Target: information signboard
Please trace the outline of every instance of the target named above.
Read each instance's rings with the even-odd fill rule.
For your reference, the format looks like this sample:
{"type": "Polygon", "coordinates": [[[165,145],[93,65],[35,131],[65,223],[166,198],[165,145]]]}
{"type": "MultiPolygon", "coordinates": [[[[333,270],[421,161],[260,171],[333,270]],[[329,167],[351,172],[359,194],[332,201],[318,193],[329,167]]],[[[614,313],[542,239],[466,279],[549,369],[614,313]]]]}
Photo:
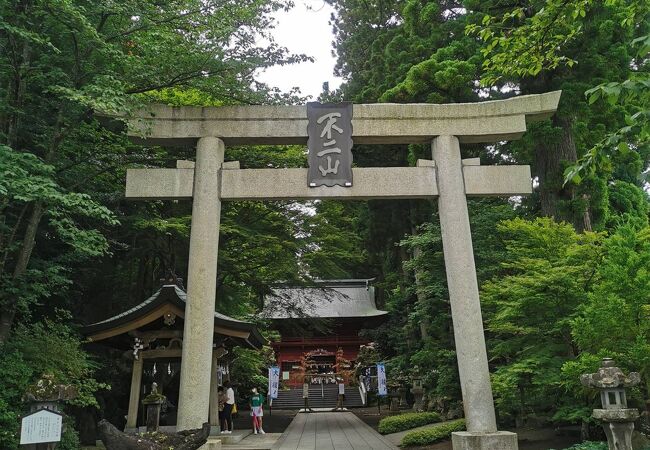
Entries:
{"type": "Polygon", "coordinates": [[[61,440],[63,414],[52,411],[43,409],[25,416],[22,420],[21,427],[21,436],[20,445],[57,442],[61,440]]]}

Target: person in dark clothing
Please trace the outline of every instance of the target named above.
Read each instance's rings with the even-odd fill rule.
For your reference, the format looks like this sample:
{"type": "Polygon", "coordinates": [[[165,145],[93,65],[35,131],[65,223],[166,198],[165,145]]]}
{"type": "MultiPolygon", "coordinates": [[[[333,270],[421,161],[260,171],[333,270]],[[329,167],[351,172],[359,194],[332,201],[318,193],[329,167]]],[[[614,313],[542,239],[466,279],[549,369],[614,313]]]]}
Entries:
{"type": "Polygon", "coordinates": [[[223,386],[219,386],[217,391],[218,411],[219,426],[222,431],[226,429],[226,424],[224,418],[224,410],[226,399],[226,394],[223,386]]]}
{"type": "Polygon", "coordinates": [[[225,400],[223,412],[223,418],[227,429],[221,431],[222,434],[231,434],[233,427],[232,416],[232,412],[235,402],[235,398],[234,391],[230,385],[230,381],[225,381],[223,385],[225,392],[225,400]]]}

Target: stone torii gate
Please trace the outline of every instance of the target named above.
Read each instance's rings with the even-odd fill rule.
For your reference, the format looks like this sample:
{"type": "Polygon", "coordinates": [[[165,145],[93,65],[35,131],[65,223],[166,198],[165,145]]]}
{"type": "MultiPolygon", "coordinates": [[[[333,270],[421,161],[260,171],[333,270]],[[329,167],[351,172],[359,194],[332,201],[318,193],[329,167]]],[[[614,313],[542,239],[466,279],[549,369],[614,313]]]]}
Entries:
{"type": "Polygon", "coordinates": [[[549,118],[557,109],[560,91],[543,94],[515,97],[510,99],[466,104],[369,104],[353,106],[353,140],[357,144],[431,143],[432,160],[419,160],[416,167],[353,168],[354,186],[308,187],[306,169],[240,169],[238,162],[224,162],[224,145],[307,144],[307,122],[306,106],[170,107],[157,104],[128,120],[129,135],[148,143],[167,146],[196,145],[196,162],[178,161],[176,169],[130,169],[127,174],[126,197],[132,199],[189,199],[193,200],[189,258],[188,286],[177,425],[179,430],[199,427],[208,419],[211,364],[212,338],[216,291],[217,263],[221,202],[234,200],[367,199],[411,199],[438,198],[444,255],[462,394],[468,431],[453,435],[454,449],[517,449],[515,433],[498,432],[492,395],[467,206],[466,196],[501,196],[524,195],[532,192],[529,166],[480,166],[478,159],[461,160],[460,143],[491,143],[520,138],[526,130],[526,122],[549,118]]]}

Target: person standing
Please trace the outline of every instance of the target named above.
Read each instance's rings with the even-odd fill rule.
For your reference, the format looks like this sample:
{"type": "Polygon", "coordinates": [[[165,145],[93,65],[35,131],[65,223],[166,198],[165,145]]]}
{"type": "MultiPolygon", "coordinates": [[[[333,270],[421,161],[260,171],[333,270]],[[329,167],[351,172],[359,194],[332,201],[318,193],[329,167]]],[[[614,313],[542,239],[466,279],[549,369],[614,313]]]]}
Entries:
{"type": "Polygon", "coordinates": [[[309,394],[309,384],[305,378],[305,382],[303,384],[303,392],[304,408],[304,412],[308,412],[307,411],[311,412],[313,411],[311,407],[309,405],[309,398],[308,400],[309,394]]]}
{"type": "Polygon", "coordinates": [[[344,405],[345,391],[345,386],[344,381],[341,377],[337,379],[338,385],[338,397],[337,404],[335,410],[335,411],[339,410],[343,410],[344,408],[343,403],[344,405]]]}
{"type": "Polygon", "coordinates": [[[224,418],[224,409],[226,401],[226,394],[223,386],[219,386],[217,392],[218,410],[219,426],[222,431],[226,429],[226,426],[224,418]]]}
{"type": "Polygon", "coordinates": [[[253,427],[254,434],[265,434],[262,425],[263,409],[264,397],[256,388],[252,388],[252,396],[250,400],[251,415],[252,419],[253,427]]]}
{"type": "Polygon", "coordinates": [[[223,385],[225,390],[225,400],[223,413],[224,417],[225,426],[226,430],[222,430],[222,434],[232,434],[233,425],[232,420],[232,414],[233,408],[235,404],[235,398],[234,391],[231,386],[229,381],[225,381],[223,385]]]}

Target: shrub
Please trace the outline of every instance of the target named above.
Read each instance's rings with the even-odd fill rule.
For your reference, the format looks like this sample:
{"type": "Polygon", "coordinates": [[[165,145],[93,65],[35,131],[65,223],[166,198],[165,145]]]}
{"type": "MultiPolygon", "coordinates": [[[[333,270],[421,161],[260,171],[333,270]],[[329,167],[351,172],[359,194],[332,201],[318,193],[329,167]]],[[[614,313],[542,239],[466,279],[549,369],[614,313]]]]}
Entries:
{"type": "Polygon", "coordinates": [[[607,450],[609,445],[605,442],[596,442],[586,441],[581,443],[574,445],[564,450],[607,450]]]}
{"type": "Polygon", "coordinates": [[[63,432],[61,442],[56,446],[57,450],[78,450],[81,446],[79,438],[77,431],[73,428],[74,422],[71,417],[67,417],[65,421],[66,421],[66,430],[63,432]]]}
{"type": "Polygon", "coordinates": [[[431,444],[449,438],[453,432],[461,431],[465,430],[465,419],[459,419],[457,420],[442,424],[434,427],[421,430],[412,431],[406,434],[401,442],[401,446],[405,447],[416,446],[422,446],[431,444]]]}
{"type": "Polygon", "coordinates": [[[379,423],[378,429],[381,434],[389,434],[407,430],[432,423],[440,422],[441,418],[440,415],[434,412],[422,412],[418,413],[408,413],[387,417],[381,420],[379,423]]]}

